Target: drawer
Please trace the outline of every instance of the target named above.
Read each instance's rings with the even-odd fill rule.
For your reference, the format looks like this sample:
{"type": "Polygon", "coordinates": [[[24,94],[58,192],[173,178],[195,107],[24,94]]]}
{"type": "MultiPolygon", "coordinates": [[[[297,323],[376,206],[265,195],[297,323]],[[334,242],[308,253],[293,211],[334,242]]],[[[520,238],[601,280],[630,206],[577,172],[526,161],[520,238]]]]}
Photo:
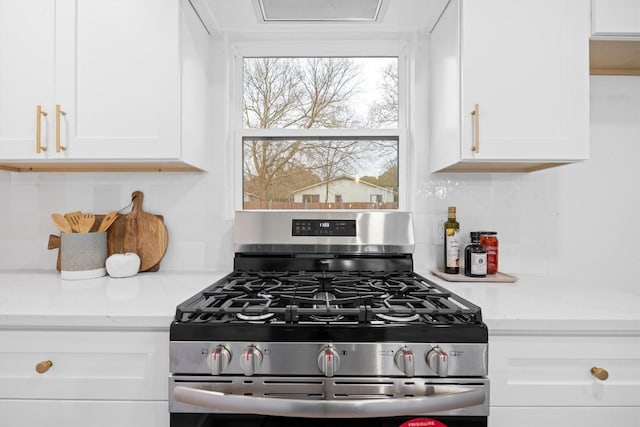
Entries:
{"type": "Polygon", "coordinates": [[[0,399],[0,412],[2,419],[0,423],[3,427],[29,427],[40,426],[63,427],[169,427],[168,402],[152,401],[81,401],[59,400],[6,400],[0,399]]]}
{"type": "Polygon", "coordinates": [[[167,400],[168,386],[168,332],[118,331],[0,331],[0,399],[64,399],[167,400]],[[52,361],[51,367],[45,373],[38,373],[35,366],[44,361],[52,361]]]}
{"type": "Polygon", "coordinates": [[[499,336],[489,338],[489,377],[491,381],[491,406],[640,406],[640,337],[606,337],[602,336],[568,337],[548,337],[542,336],[516,337],[499,336]],[[606,369],[609,377],[605,380],[597,379],[591,372],[592,366],[606,369]]]}
{"type": "Polygon", "coordinates": [[[491,413],[488,420],[488,427],[527,427],[558,426],[601,427],[605,426],[618,427],[638,427],[638,420],[640,416],[640,407],[600,407],[501,407],[491,408],[491,413]]]}

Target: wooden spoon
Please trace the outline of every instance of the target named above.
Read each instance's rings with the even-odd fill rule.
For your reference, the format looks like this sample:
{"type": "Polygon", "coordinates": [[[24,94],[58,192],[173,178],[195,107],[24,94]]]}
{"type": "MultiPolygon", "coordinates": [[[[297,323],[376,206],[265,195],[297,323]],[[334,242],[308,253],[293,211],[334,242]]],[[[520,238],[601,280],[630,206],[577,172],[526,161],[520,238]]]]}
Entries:
{"type": "Polygon", "coordinates": [[[107,214],[102,220],[99,226],[98,231],[98,232],[102,232],[107,231],[107,230],[113,223],[118,217],[118,212],[116,211],[112,211],[107,214]]]}
{"type": "Polygon", "coordinates": [[[70,233],[72,232],[72,228],[69,222],[61,214],[53,213],[51,217],[54,223],[60,231],[66,233],[70,233]]]}
{"type": "Polygon", "coordinates": [[[93,226],[95,222],[95,215],[92,213],[83,213],[79,220],[79,232],[82,233],[88,233],[91,229],[93,226]]]}
{"type": "Polygon", "coordinates": [[[80,211],[76,211],[74,212],[70,212],[65,214],[64,217],[69,223],[73,232],[79,232],[79,223],[82,212],[80,211]]]}

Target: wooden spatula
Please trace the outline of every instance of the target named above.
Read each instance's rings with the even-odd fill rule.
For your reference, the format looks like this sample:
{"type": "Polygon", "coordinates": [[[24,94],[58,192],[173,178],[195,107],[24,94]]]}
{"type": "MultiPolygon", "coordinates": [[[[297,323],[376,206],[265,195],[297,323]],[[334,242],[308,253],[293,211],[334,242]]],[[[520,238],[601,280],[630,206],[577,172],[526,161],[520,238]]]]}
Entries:
{"type": "Polygon", "coordinates": [[[118,212],[116,211],[112,211],[105,215],[100,224],[98,230],[98,232],[102,232],[107,231],[107,230],[111,225],[118,217],[118,212]]]}
{"type": "Polygon", "coordinates": [[[73,232],[79,232],[79,221],[82,214],[82,212],[80,211],[76,211],[74,212],[70,212],[65,214],[64,217],[69,223],[73,232]]]}
{"type": "Polygon", "coordinates": [[[71,233],[72,232],[72,228],[69,222],[61,214],[53,213],[51,217],[54,223],[58,228],[61,232],[67,233],[71,233]]]}
{"type": "Polygon", "coordinates": [[[95,215],[92,213],[83,213],[79,220],[79,224],[78,228],[80,233],[88,233],[91,229],[93,226],[95,222],[95,215]]]}

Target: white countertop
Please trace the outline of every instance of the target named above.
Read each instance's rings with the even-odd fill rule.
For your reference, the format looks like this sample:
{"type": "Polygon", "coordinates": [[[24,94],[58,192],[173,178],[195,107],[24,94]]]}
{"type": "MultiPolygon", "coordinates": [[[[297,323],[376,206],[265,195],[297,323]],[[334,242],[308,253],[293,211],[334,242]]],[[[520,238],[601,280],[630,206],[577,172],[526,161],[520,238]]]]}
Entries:
{"type": "MultiPolygon", "coordinates": [[[[222,277],[227,272],[164,272],[142,273],[130,278],[118,279],[107,277],[77,281],[62,280],[56,271],[0,271],[0,328],[143,328],[168,330],[177,305],[222,277]]],[[[545,276],[521,276],[516,283],[461,283],[447,282],[428,273],[417,271],[430,279],[482,308],[483,318],[492,335],[541,331],[564,332],[640,334],[640,289],[632,291],[592,286],[586,289],[584,283],[545,276]]]]}
{"type": "Polygon", "coordinates": [[[481,307],[483,318],[489,329],[490,335],[508,334],[515,331],[530,332],[543,331],[561,334],[565,332],[640,334],[640,289],[630,291],[623,288],[616,288],[614,284],[589,284],[582,280],[575,280],[544,275],[518,275],[518,280],[514,283],[468,282],[449,282],[427,273],[421,272],[427,278],[481,307]]]}
{"type": "Polygon", "coordinates": [[[192,272],[182,273],[153,272],[141,273],[129,278],[112,278],[108,276],[87,280],[60,280],[60,274],[54,271],[0,271],[0,327],[110,328],[156,328],[168,330],[176,309],[177,305],[203,289],[225,274],[221,272],[196,273],[192,272]]]}

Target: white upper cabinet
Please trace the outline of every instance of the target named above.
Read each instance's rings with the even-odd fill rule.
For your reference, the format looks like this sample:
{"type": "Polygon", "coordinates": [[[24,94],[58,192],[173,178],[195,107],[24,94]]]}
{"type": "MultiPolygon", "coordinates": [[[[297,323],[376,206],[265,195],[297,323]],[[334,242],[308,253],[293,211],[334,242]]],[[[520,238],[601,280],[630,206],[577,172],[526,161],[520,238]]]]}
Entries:
{"type": "Polygon", "coordinates": [[[592,0],[593,35],[601,35],[640,36],[640,1],[636,0],[592,0]]]}
{"type": "Polygon", "coordinates": [[[431,170],[446,172],[526,172],[586,159],[589,155],[589,59],[590,7],[589,0],[452,0],[432,31],[430,39],[430,57],[431,170]]]}
{"type": "Polygon", "coordinates": [[[36,124],[40,119],[41,127],[41,147],[48,148],[48,127],[52,116],[50,108],[54,105],[54,28],[55,5],[53,0],[0,0],[0,159],[14,158],[35,157],[37,149],[40,158],[46,159],[51,152],[36,148],[36,124]],[[37,117],[36,112],[38,104],[45,115],[37,117]]]}
{"type": "Polygon", "coordinates": [[[184,170],[197,169],[203,166],[206,131],[208,44],[209,36],[186,0],[42,0],[36,1],[0,0],[0,64],[13,64],[8,71],[3,65],[0,80],[0,167],[33,170],[79,169],[184,170]],[[200,129],[185,129],[183,124],[195,122],[185,116],[183,105],[189,105],[200,104],[204,122],[193,124],[200,129]],[[47,113],[36,117],[38,104],[47,113]],[[184,99],[185,94],[198,97],[195,101],[184,99]],[[36,139],[41,139],[41,149],[37,148],[36,139]]]}

